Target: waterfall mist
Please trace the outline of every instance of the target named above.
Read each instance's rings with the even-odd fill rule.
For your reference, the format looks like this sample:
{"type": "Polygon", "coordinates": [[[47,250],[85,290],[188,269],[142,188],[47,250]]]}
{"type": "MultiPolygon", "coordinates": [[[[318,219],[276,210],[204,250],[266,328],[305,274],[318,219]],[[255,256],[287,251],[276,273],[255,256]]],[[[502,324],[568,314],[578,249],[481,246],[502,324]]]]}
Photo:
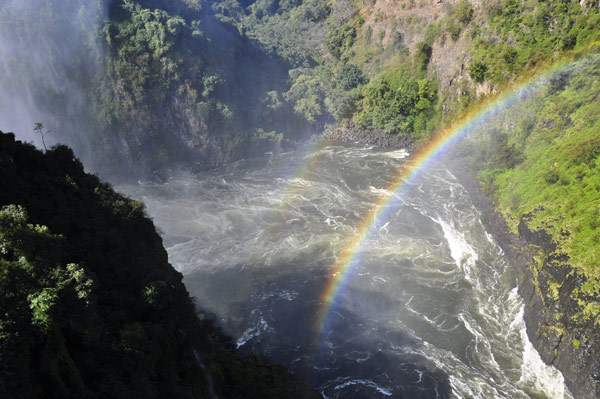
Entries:
{"type": "Polygon", "coordinates": [[[195,167],[209,168],[238,159],[278,149],[306,135],[308,125],[281,96],[288,89],[288,64],[231,26],[221,21],[210,9],[204,10],[197,2],[180,0],[171,2],[96,1],[90,4],[83,0],[48,0],[42,3],[12,0],[0,6],[0,130],[15,132],[20,140],[32,141],[41,148],[41,138],[33,132],[34,123],[40,122],[52,133],[47,136],[46,145],[61,143],[71,146],[89,170],[113,181],[134,177],[143,179],[166,174],[170,169],[195,167]]]}
{"type": "Polygon", "coordinates": [[[78,156],[84,160],[88,159],[92,149],[88,138],[92,123],[93,105],[90,94],[93,85],[98,83],[98,77],[103,74],[103,53],[99,44],[99,31],[107,12],[106,1],[65,0],[57,1],[9,0],[0,7],[0,130],[15,132],[17,139],[32,142],[40,148],[42,143],[39,135],[33,131],[34,123],[43,122],[46,131],[52,131],[46,137],[46,144],[51,145],[62,143],[70,145],[78,156]]]}

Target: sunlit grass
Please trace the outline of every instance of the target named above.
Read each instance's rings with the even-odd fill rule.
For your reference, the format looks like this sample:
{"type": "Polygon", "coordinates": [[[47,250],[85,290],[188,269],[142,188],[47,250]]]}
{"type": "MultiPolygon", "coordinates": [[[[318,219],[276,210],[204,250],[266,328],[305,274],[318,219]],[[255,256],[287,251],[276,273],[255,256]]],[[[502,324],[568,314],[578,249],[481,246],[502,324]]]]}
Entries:
{"type": "Polygon", "coordinates": [[[558,246],[557,251],[567,254],[573,272],[583,277],[584,283],[572,294],[580,306],[580,313],[575,317],[584,319],[595,318],[600,314],[598,299],[600,292],[600,78],[600,64],[597,57],[579,62],[571,77],[562,87],[553,87],[552,81],[535,96],[518,104],[519,113],[498,117],[493,126],[500,131],[494,134],[506,134],[510,145],[521,158],[515,167],[505,167],[492,162],[494,149],[489,150],[487,163],[479,175],[486,189],[496,200],[500,209],[506,216],[512,230],[516,232],[521,217],[526,214],[533,214],[528,224],[532,230],[542,229],[549,233],[558,246]]]}

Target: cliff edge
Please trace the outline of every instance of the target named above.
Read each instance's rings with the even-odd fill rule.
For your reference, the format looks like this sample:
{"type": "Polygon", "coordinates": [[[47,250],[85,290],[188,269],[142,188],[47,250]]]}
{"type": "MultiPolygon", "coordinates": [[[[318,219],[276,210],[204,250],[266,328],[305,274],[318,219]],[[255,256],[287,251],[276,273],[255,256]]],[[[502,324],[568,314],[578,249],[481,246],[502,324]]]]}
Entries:
{"type": "Polygon", "coordinates": [[[256,356],[243,357],[236,353],[228,339],[208,321],[201,321],[196,316],[194,305],[182,282],[182,276],[168,264],[166,252],[151,220],[145,216],[143,204],[114,192],[108,184],[87,173],[68,147],[58,146],[43,153],[30,145],[16,141],[13,134],[0,133],[0,396],[15,398],[57,397],[124,398],[138,397],[219,398],[315,398],[317,394],[283,367],[268,364],[256,356]]]}

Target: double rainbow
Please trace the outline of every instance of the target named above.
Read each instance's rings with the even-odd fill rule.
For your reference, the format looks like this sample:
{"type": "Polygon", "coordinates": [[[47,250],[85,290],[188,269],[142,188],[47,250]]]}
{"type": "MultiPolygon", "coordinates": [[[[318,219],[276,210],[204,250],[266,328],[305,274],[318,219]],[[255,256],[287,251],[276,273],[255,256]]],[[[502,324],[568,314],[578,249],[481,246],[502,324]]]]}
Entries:
{"type": "Polygon", "coordinates": [[[427,167],[449,148],[462,139],[466,134],[518,100],[525,91],[534,89],[541,82],[554,74],[563,70],[569,65],[573,65],[568,60],[554,64],[517,85],[505,90],[500,95],[488,99],[444,129],[433,139],[413,156],[409,158],[407,167],[401,169],[395,178],[386,186],[386,192],[390,193],[379,198],[376,202],[364,216],[357,228],[355,234],[349,238],[331,270],[330,278],[321,297],[321,304],[316,320],[316,328],[320,337],[326,331],[331,314],[336,305],[336,301],[352,274],[352,271],[358,263],[358,256],[363,242],[369,237],[374,227],[380,224],[391,202],[407,184],[419,177],[427,167]]]}

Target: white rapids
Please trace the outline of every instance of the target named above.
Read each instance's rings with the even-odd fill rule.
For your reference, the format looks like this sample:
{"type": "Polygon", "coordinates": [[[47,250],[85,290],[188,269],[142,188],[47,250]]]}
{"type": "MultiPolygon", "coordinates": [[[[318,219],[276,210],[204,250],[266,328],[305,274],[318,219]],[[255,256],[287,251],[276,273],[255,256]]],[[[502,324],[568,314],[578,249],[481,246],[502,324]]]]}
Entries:
{"type": "Polygon", "coordinates": [[[435,164],[396,193],[387,192],[389,183],[406,164],[407,152],[330,143],[279,155],[267,154],[263,160],[242,161],[202,174],[180,174],[161,184],[147,183],[118,187],[128,195],[145,201],[148,213],[159,228],[173,266],[184,274],[184,281],[199,307],[218,316],[218,324],[233,337],[239,350],[257,352],[309,379],[325,398],[517,398],[556,399],[571,398],[559,371],[544,364],[527,337],[523,319],[524,303],[516,288],[516,272],[480,221],[480,215],[455,177],[442,164],[435,164]],[[321,307],[321,296],[336,260],[348,239],[355,233],[364,215],[382,196],[394,197],[358,250],[355,263],[329,313],[325,331],[315,331],[314,320],[321,307]]]}

